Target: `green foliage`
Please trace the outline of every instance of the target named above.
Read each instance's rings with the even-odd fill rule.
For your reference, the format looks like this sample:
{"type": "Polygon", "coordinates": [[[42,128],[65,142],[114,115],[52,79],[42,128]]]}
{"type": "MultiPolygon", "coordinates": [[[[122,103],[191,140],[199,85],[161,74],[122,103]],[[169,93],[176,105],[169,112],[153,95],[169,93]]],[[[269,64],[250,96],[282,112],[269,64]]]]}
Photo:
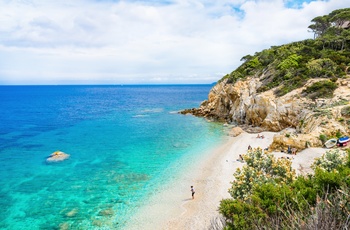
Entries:
{"type": "Polygon", "coordinates": [[[322,170],[330,172],[336,169],[340,166],[345,164],[347,161],[347,156],[345,152],[341,150],[337,149],[332,149],[328,151],[323,155],[319,158],[316,158],[312,166],[313,169],[317,169],[318,168],[322,170]]]}
{"type": "Polygon", "coordinates": [[[350,117],[350,106],[346,106],[342,108],[341,111],[341,115],[346,117],[350,117]]]}
{"type": "MultiPolygon", "coordinates": [[[[234,199],[226,199],[221,201],[219,211],[224,217],[226,221],[226,225],[225,229],[261,229],[262,225],[269,229],[314,229],[315,227],[304,228],[306,226],[313,226],[315,216],[320,216],[319,223],[321,225],[326,218],[330,218],[324,224],[331,222],[333,226],[340,228],[347,225],[350,214],[350,197],[349,193],[350,183],[350,149],[345,152],[338,149],[328,151],[322,156],[316,160],[312,166],[315,171],[314,175],[310,174],[290,179],[289,174],[282,173],[273,165],[277,163],[277,160],[265,154],[258,148],[248,152],[244,157],[247,164],[246,170],[239,170],[238,177],[234,177],[239,184],[249,184],[250,189],[245,191],[247,195],[236,196],[237,193],[231,191],[236,189],[240,190],[242,188],[234,182],[230,192],[234,199]],[[261,183],[263,180],[257,172],[264,173],[265,181],[261,183]],[[241,177],[244,173],[249,174],[243,181],[241,177]],[[278,175],[276,178],[270,175],[278,175]],[[304,224],[296,224],[301,222],[304,224]]],[[[290,166],[287,163],[283,168],[288,171],[290,166]]],[[[325,225],[326,229],[330,227],[325,225]]]]}
{"type": "Polygon", "coordinates": [[[229,192],[233,198],[242,199],[247,199],[250,195],[253,189],[253,186],[260,186],[268,182],[273,183],[284,183],[291,182],[295,176],[295,171],[292,169],[290,160],[284,159],[277,159],[271,154],[265,154],[260,147],[256,149],[250,150],[247,154],[243,155],[246,165],[242,169],[238,169],[234,174],[235,180],[232,184],[232,187],[229,192]]]}
{"type": "Polygon", "coordinates": [[[289,69],[298,67],[299,65],[298,61],[299,61],[302,57],[296,54],[293,54],[291,55],[282,61],[277,67],[282,70],[287,70],[289,69]]]}
{"type": "Polygon", "coordinates": [[[314,116],[317,117],[322,116],[326,116],[330,119],[332,116],[332,114],[330,110],[328,109],[319,109],[317,108],[313,110],[314,112],[314,116]]]}
{"type": "Polygon", "coordinates": [[[340,188],[343,183],[343,179],[344,179],[340,173],[334,170],[330,172],[328,171],[323,170],[320,168],[316,168],[315,173],[315,186],[314,184],[316,191],[320,194],[324,194],[326,191],[331,193],[340,188]]]}
{"type": "Polygon", "coordinates": [[[312,99],[319,98],[329,98],[333,96],[333,93],[336,88],[337,88],[337,84],[333,82],[328,80],[323,80],[325,81],[320,81],[316,82],[310,86],[305,89],[302,93],[312,99]]]}
{"type": "Polygon", "coordinates": [[[333,77],[337,68],[337,64],[334,62],[329,58],[322,58],[318,59],[310,60],[306,65],[306,66],[309,71],[308,70],[308,75],[313,78],[324,77],[333,77]]]}
{"type": "Polygon", "coordinates": [[[336,137],[339,138],[343,136],[339,129],[336,131],[336,137]]]}
{"type": "Polygon", "coordinates": [[[310,175],[306,176],[308,177],[301,176],[297,177],[297,179],[290,185],[293,191],[296,191],[295,195],[295,199],[299,205],[301,207],[305,207],[308,205],[312,205],[316,204],[317,192],[315,188],[315,178],[310,175]]]}
{"type": "MultiPolygon", "coordinates": [[[[315,34],[315,39],[309,39],[279,46],[272,46],[271,48],[263,50],[252,55],[245,55],[241,60],[245,62],[231,73],[221,79],[228,79],[228,83],[234,83],[240,79],[244,79],[249,76],[256,76],[263,77],[262,84],[257,92],[262,92],[273,89],[276,96],[282,96],[292,91],[305,85],[308,80],[312,78],[329,78],[332,82],[336,82],[338,78],[346,77],[346,71],[349,71],[350,61],[350,29],[341,28],[340,23],[344,21],[349,16],[350,12],[349,8],[336,10],[331,13],[332,14],[317,17],[312,20],[312,25],[308,26],[315,34]]],[[[313,94],[313,98],[324,95],[320,94],[313,94]]]]}
{"type": "Polygon", "coordinates": [[[319,138],[323,144],[324,144],[327,140],[328,139],[326,135],[322,134],[320,134],[319,138]]]}
{"type": "MultiPolygon", "coordinates": [[[[349,104],[348,100],[342,99],[340,100],[335,102],[330,105],[329,107],[334,107],[338,106],[345,105],[349,104]]],[[[348,109],[348,113],[350,116],[350,107],[349,105],[347,109],[342,108],[344,109],[344,114],[342,113],[343,116],[346,116],[347,112],[348,109]]]]}
{"type": "Polygon", "coordinates": [[[279,209],[283,209],[285,204],[290,204],[292,201],[293,193],[289,186],[285,185],[286,184],[278,185],[277,185],[273,183],[267,183],[260,186],[255,187],[254,191],[251,197],[251,202],[255,205],[253,206],[258,207],[264,211],[269,216],[277,214],[279,211],[279,209]]]}
{"type": "Polygon", "coordinates": [[[225,199],[220,202],[219,212],[225,217],[227,225],[227,229],[247,229],[251,228],[254,224],[255,220],[260,220],[266,218],[266,214],[259,208],[249,203],[244,202],[241,200],[225,199]]]}

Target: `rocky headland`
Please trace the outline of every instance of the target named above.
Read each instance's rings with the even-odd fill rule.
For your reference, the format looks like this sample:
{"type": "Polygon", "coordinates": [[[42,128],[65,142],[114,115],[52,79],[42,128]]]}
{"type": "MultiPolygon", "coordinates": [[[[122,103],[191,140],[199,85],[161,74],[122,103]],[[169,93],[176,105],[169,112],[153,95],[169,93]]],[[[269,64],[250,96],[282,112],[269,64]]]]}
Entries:
{"type": "Polygon", "coordinates": [[[310,79],[305,85],[279,97],[274,94],[275,88],[264,92],[259,93],[258,90],[261,86],[265,76],[261,75],[260,77],[249,77],[230,84],[226,78],[215,85],[209,92],[208,100],[203,101],[199,108],[194,108],[181,111],[182,114],[190,114],[207,118],[208,120],[226,122],[229,124],[234,124],[246,131],[252,133],[256,132],[269,131],[279,132],[274,138],[273,142],[270,147],[275,150],[284,149],[289,145],[300,150],[310,147],[319,147],[323,145],[320,136],[329,137],[348,134],[350,130],[350,117],[345,113],[341,112],[347,107],[350,100],[350,78],[343,78],[339,79],[335,82],[338,86],[331,98],[326,98],[312,99],[303,96],[303,92],[308,86],[325,79],[310,79]]]}

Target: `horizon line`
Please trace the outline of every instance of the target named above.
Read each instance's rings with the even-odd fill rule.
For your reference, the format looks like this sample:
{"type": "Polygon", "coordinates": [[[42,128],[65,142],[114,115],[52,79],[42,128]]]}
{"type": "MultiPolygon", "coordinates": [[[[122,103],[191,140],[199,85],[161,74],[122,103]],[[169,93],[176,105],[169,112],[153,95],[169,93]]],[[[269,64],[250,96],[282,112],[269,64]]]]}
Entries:
{"type": "Polygon", "coordinates": [[[0,84],[0,86],[179,86],[201,85],[214,85],[218,82],[215,82],[211,83],[158,83],[160,84],[154,83],[147,83],[123,84],[0,84]]]}

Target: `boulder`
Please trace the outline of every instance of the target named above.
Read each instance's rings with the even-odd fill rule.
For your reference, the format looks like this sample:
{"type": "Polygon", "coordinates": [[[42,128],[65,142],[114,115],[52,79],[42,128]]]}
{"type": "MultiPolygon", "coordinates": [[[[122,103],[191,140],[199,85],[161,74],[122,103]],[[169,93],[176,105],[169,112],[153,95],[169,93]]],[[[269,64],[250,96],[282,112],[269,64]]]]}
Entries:
{"type": "Polygon", "coordinates": [[[243,129],[240,127],[235,127],[234,128],[233,127],[229,133],[230,135],[231,136],[235,137],[239,135],[243,132],[243,129]]]}
{"type": "Polygon", "coordinates": [[[277,151],[282,151],[286,152],[289,146],[297,151],[300,151],[306,148],[313,147],[321,147],[322,143],[320,139],[316,136],[312,134],[303,134],[297,133],[296,129],[288,128],[274,135],[273,141],[269,148],[269,149],[277,151]]]}
{"type": "Polygon", "coordinates": [[[70,155],[65,153],[61,151],[56,151],[50,155],[46,160],[46,162],[50,163],[54,162],[58,162],[63,161],[69,158],[70,155]]]}

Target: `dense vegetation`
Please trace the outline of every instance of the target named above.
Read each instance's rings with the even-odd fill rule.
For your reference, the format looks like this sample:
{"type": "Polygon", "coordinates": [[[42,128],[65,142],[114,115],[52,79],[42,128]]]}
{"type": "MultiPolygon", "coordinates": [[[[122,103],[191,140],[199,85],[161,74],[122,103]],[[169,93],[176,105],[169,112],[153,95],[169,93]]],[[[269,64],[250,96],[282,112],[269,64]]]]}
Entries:
{"type": "Polygon", "coordinates": [[[328,151],[325,155],[315,161],[312,167],[315,171],[315,175],[299,176],[295,178],[295,174],[291,167],[291,162],[287,159],[276,159],[270,154],[264,154],[261,149],[255,149],[248,152],[243,158],[247,163],[242,170],[238,170],[235,176],[236,178],[230,191],[232,199],[222,199],[219,209],[224,218],[223,221],[226,229],[349,229],[350,223],[350,151],[346,152],[337,149],[328,151]]]}
{"type": "Polygon", "coordinates": [[[308,95],[308,97],[312,99],[321,98],[331,98],[333,95],[334,90],[337,88],[337,84],[329,80],[323,80],[325,81],[320,81],[316,82],[310,86],[306,88],[303,92],[304,95],[308,95]]]}
{"type": "MultiPolygon", "coordinates": [[[[334,11],[328,15],[317,17],[312,20],[313,24],[308,27],[315,34],[315,39],[309,39],[280,46],[274,46],[268,49],[255,53],[255,55],[246,55],[240,60],[245,62],[231,73],[226,75],[222,79],[228,79],[228,83],[233,83],[240,79],[243,79],[249,76],[261,77],[263,85],[259,88],[259,92],[261,92],[274,88],[276,96],[281,96],[297,88],[302,87],[310,78],[328,78],[334,81],[339,78],[345,77],[349,72],[350,60],[350,8],[347,8],[334,11]]],[[[321,92],[318,96],[322,96],[321,92]]]]}

